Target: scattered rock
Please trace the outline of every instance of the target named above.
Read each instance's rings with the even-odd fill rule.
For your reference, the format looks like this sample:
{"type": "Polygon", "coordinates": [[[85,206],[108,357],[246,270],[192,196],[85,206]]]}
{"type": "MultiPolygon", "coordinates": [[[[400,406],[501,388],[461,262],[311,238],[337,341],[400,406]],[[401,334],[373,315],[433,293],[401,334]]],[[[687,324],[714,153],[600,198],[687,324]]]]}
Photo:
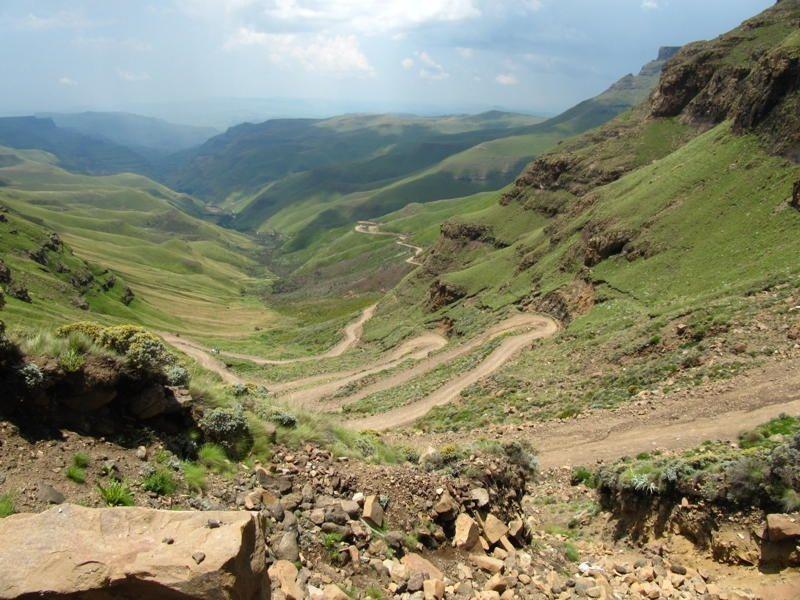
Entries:
{"type": "Polygon", "coordinates": [[[485,519],[484,528],[484,533],[490,544],[495,544],[508,533],[508,526],[499,519],[490,513],[485,519]]]}
{"type": "Polygon", "coordinates": [[[362,517],[368,524],[376,528],[383,527],[384,511],[376,495],[371,495],[365,498],[362,517]]]}
{"type": "Polygon", "coordinates": [[[38,499],[48,504],[61,504],[66,500],[63,494],[50,485],[45,483],[38,483],[38,499]]]}
{"type": "Polygon", "coordinates": [[[444,574],[428,560],[416,553],[407,553],[401,560],[401,564],[406,567],[410,574],[421,573],[424,578],[444,580],[444,574]]]}
{"type": "Polygon", "coordinates": [[[474,547],[478,541],[479,537],[479,529],[477,524],[474,519],[465,513],[461,513],[457,518],[455,522],[455,532],[454,543],[457,548],[464,550],[468,550],[474,547]]]}
{"type": "Polygon", "coordinates": [[[793,518],[785,514],[768,514],[767,519],[766,533],[768,541],[781,541],[791,539],[800,538],[800,519],[793,518]]]}

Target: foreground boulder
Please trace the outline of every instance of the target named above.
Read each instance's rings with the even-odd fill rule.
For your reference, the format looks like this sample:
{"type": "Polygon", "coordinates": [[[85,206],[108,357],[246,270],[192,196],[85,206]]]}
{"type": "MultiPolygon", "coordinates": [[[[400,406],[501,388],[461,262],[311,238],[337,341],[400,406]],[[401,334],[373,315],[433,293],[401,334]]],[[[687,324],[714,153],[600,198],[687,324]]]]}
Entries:
{"type": "Polygon", "coordinates": [[[39,514],[18,514],[0,520],[0,598],[7,599],[35,597],[85,599],[181,599],[260,600],[270,598],[270,586],[265,563],[265,540],[262,527],[257,515],[242,511],[193,512],[163,511],[137,507],[95,509],[63,504],[39,514]]]}

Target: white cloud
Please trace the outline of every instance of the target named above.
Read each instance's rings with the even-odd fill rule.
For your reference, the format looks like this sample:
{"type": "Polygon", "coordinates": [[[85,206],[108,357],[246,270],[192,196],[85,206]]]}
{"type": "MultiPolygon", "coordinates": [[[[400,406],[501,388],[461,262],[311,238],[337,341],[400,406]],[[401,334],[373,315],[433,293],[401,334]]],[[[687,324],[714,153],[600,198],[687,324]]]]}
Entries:
{"type": "Polygon", "coordinates": [[[344,30],[369,35],[401,32],[436,22],[454,22],[478,18],[483,14],[478,4],[484,0],[405,0],[401,1],[379,0],[175,0],[177,7],[192,16],[212,19],[240,17],[244,20],[239,22],[254,25],[271,32],[344,30]]]}
{"type": "Polygon", "coordinates": [[[323,34],[309,35],[266,33],[242,26],[225,44],[226,50],[244,46],[259,46],[265,49],[270,60],[276,64],[296,64],[309,71],[336,73],[358,72],[363,73],[372,73],[373,69],[368,60],[361,50],[357,38],[353,35],[327,35],[323,34]]]}
{"type": "Polygon", "coordinates": [[[467,59],[471,59],[474,55],[474,51],[472,48],[464,47],[457,47],[456,50],[461,57],[467,59]]]}
{"type": "Polygon", "coordinates": [[[401,62],[402,67],[406,70],[409,70],[413,68],[415,63],[413,59],[409,58],[404,58],[401,62]]]}
{"type": "Polygon", "coordinates": [[[496,78],[496,82],[502,85],[506,86],[517,85],[519,82],[516,76],[512,74],[498,74],[496,78]]]}
{"type": "Polygon", "coordinates": [[[139,52],[147,52],[152,51],[152,47],[149,43],[139,40],[131,38],[125,39],[118,39],[109,37],[97,36],[77,36],[74,41],[74,45],[96,49],[117,48],[139,52]]]}
{"type": "Polygon", "coordinates": [[[659,8],[659,4],[658,0],[642,0],[641,7],[644,10],[654,10],[659,8]]]}
{"type": "Polygon", "coordinates": [[[419,72],[420,77],[424,79],[435,80],[440,80],[447,79],[450,75],[442,65],[437,62],[425,51],[416,52],[416,54],[422,66],[419,72]]]}
{"type": "Polygon", "coordinates": [[[89,27],[93,24],[81,14],[65,11],[61,11],[51,14],[39,14],[31,13],[17,20],[17,28],[36,31],[46,31],[60,29],[81,29],[89,27]]]}
{"type": "Polygon", "coordinates": [[[150,76],[147,72],[137,73],[129,71],[119,68],[117,68],[117,74],[120,79],[127,82],[140,82],[150,80],[150,76]]]}
{"type": "Polygon", "coordinates": [[[78,85],[76,81],[68,76],[64,76],[58,79],[58,83],[63,86],[69,87],[73,87],[78,85]]]}

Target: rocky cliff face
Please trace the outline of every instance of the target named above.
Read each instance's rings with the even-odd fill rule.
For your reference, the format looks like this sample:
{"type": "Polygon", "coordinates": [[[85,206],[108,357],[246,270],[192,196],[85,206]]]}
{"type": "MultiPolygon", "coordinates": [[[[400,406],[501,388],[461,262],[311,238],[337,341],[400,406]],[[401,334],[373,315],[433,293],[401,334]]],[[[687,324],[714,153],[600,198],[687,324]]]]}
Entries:
{"type": "Polygon", "coordinates": [[[800,85],[800,1],[784,0],[771,9],[744,23],[738,28],[712,41],[694,43],[686,46],[667,62],[660,81],[650,98],[650,117],[680,117],[686,121],[699,125],[715,125],[725,120],[731,120],[737,133],[757,132],[771,144],[776,152],[796,158],[800,147],[800,120],[798,116],[800,85]]]}

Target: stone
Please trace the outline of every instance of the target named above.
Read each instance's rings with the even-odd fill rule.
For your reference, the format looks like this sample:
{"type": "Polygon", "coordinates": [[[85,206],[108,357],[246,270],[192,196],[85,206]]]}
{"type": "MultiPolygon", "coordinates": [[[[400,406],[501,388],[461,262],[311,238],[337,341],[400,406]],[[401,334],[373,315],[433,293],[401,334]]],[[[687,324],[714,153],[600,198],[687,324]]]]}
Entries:
{"type": "Polygon", "coordinates": [[[274,581],[273,585],[283,593],[288,600],[303,600],[304,596],[302,590],[297,582],[298,571],[295,565],[291,562],[284,560],[277,560],[269,569],[269,576],[274,581]]]}
{"type": "Polygon", "coordinates": [[[426,578],[422,572],[414,572],[409,576],[406,586],[406,591],[413,593],[423,590],[423,584],[426,578]]]}
{"type": "Polygon", "coordinates": [[[496,558],[480,554],[471,554],[469,558],[472,563],[477,567],[485,571],[492,573],[497,573],[502,571],[504,566],[504,561],[496,558]]]}
{"type": "Polygon", "coordinates": [[[442,460],[441,453],[435,448],[430,446],[419,456],[419,465],[426,469],[434,469],[442,464],[442,460]]]}
{"type": "Polygon", "coordinates": [[[0,520],[0,597],[109,597],[108,589],[113,587],[114,597],[160,599],[180,597],[185,598],[253,599],[269,597],[269,581],[266,570],[265,539],[260,520],[254,514],[243,511],[217,512],[210,514],[221,522],[220,528],[210,529],[205,526],[209,512],[159,510],[137,507],[95,509],[66,504],[39,513],[20,513],[0,520]],[[191,556],[203,552],[205,559],[198,564],[191,556]],[[172,544],[161,543],[165,537],[174,539],[172,544]]]}
{"type": "Polygon", "coordinates": [[[456,519],[455,524],[455,530],[454,543],[457,548],[464,550],[469,550],[477,544],[480,532],[477,524],[474,519],[465,513],[461,513],[456,519]]]}
{"type": "Polygon", "coordinates": [[[489,492],[484,488],[473,488],[469,493],[470,497],[476,504],[479,508],[483,508],[489,505],[490,499],[489,492]]]}
{"type": "Polygon", "coordinates": [[[445,491],[434,506],[434,510],[440,518],[447,521],[451,521],[456,518],[459,510],[459,506],[448,492],[445,491]]]}
{"type": "Polygon", "coordinates": [[[45,483],[39,483],[37,495],[38,499],[49,504],[61,504],[66,500],[63,494],[50,485],[45,483]]]}
{"type": "Polygon", "coordinates": [[[427,579],[423,583],[424,600],[442,600],[445,595],[445,587],[443,579],[427,579]]]}
{"type": "Polygon", "coordinates": [[[496,591],[502,594],[507,589],[514,587],[514,578],[502,576],[500,573],[495,573],[487,582],[484,588],[485,590],[496,591]]]}
{"type": "Polygon", "coordinates": [[[444,580],[444,574],[429,561],[418,554],[413,552],[407,554],[401,559],[401,563],[408,570],[409,574],[420,573],[427,579],[437,579],[444,580]]]}
{"type": "Polygon", "coordinates": [[[791,539],[800,538],[800,523],[797,519],[793,519],[785,514],[768,514],[767,519],[766,534],[769,541],[776,542],[791,539]]]}
{"type": "Polygon", "coordinates": [[[332,583],[325,586],[323,590],[323,596],[324,600],[350,600],[350,597],[346,594],[335,584],[332,583]]]}
{"type": "Polygon", "coordinates": [[[274,550],[276,557],[279,559],[290,561],[295,561],[299,559],[299,548],[297,540],[297,535],[295,531],[286,531],[281,535],[277,544],[274,550]]]}
{"type": "Polygon", "coordinates": [[[201,563],[205,560],[206,556],[204,552],[196,552],[192,554],[192,559],[194,560],[196,564],[200,564],[201,563]]]}
{"type": "Polygon", "coordinates": [[[484,528],[484,533],[489,543],[494,544],[500,541],[500,539],[508,533],[508,526],[499,519],[490,513],[485,519],[484,528]]]}
{"type": "Polygon", "coordinates": [[[361,509],[359,504],[355,501],[351,500],[342,500],[340,504],[342,511],[346,513],[350,518],[357,518],[359,514],[361,509]]]}
{"type": "Polygon", "coordinates": [[[371,495],[365,498],[362,516],[363,520],[373,527],[378,528],[382,527],[384,518],[384,512],[377,496],[375,495],[371,495]]]}
{"type": "Polygon", "coordinates": [[[686,567],[681,565],[676,564],[672,564],[674,565],[671,565],[670,570],[674,573],[680,575],[686,575],[688,571],[686,567]]]}
{"type": "Polygon", "coordinates": [[[136,456],[139,460],[144,461],[148,460],[147,459],[148,454],[147,449],[145,446],[139,446],[136,450],[136,456]]]}
{"type": "Polygon", "coordinates": [[[313,524],[318,526],[322,525],[325,520],[325,514],[323,509],[314,509],[309,512],[308,517],[313,524]]]}

